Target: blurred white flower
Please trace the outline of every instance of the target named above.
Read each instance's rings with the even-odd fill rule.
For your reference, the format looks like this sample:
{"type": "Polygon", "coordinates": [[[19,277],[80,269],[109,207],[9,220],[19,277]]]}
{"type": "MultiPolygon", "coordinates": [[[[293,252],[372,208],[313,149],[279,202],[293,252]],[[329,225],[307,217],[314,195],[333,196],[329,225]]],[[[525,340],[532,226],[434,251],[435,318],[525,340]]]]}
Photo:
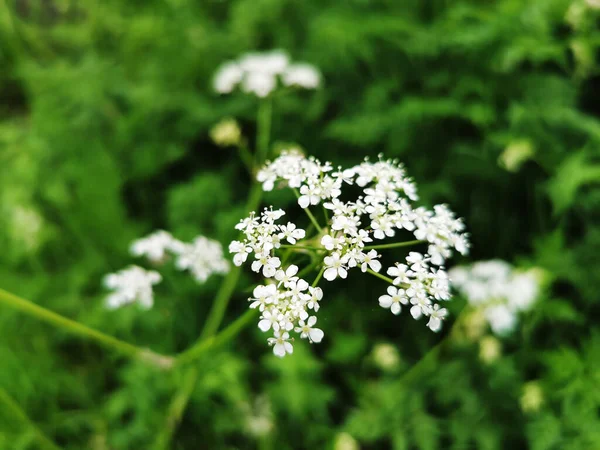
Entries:
{"type": "Polygon", "coordinates": [[[213,86],[216,92],[224,94],[230,93],[239,85],[244,92],[263,98],[267,96],[277,88],[279,84],[307,89],[316,89],[320,83],[320,74],[316,68],[307,63],[295,64],[290,64],[288,55],[278,50],[264,53],[251,53],[244,55],[237,60],[227,62],[218,69],[214,77],[213,86]]]}
{"type": "Polygon", "coordinates": [[[470,266],[453,268],[449,272],[452,285],[462,293],[472,305],[482,312],[490,327],[495,334],[502,335],[512,332],[517,324],[517,315],[519,311],[529,310],[539,295],[540,285],[540,275],[536,269],[532,269],[526,272],[519,272],[515,270],[506,262],[499,260],[480,261],[470,266]]]}
{"type": "Polygon", "coordinates": [[[143,308],[148,309],[153,306],[153,295],[152,286],[160,282],[161,278],[160,273],[153,271],[147,271],[137,266],[132,266],[116,273],[106,275],[104,279],[104,285],[108,288],[115,291],[106,298],[106,307],[110,309],[115,309],[130,303],[138,302],[143,308]]]}
{"type": "Polygon", "coordinates": [[[177,256],[176,263],[176,267],[182,270],[188,270],[198,282],[204,282],[213,274],[226,274],[229,270],[229,263],[224,257],[222,247],[220,243],[202,236],[197,236],[192,243],[183,245],[175,251],[177,256]]]}
{"type": "Polygon", "coordinates": [[[283,75],[283,83],[287,86],[296,86],[307,89],[315,89],[319,87],[321,79],[319,71],[313,66],[309,64],[304,63],[302,64],[295,64],[288,67],[283,75]]]}
{"type": "Polygon", "coordinates": [[[130,247],[130,253],[135,256],[145,256],[152,262],[161,262],[165,257],[167,251],[177,251],[181,249],[184,244],[176,239],[169,233],[163,230],[159,230],[143,238],[137,240],[132,243],[130,247]]]}

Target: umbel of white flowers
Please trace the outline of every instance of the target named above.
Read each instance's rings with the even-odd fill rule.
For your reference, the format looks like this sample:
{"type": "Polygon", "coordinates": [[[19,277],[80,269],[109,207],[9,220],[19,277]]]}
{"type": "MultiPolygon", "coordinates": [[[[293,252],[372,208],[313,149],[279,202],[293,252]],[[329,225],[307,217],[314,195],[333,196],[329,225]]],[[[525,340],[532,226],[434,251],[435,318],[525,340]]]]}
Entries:
{"type": "MultiPolygon", "coordinates": [[[[229,270],[229,262],[224,258],[222,244],[199,235],[190,243],[185,243],[176,239],[168,232],[159,230],[141,239],[134,241],[129,249],[133,256],[146,257],[151,263],[160,264],[171,256],[175,258],[175,264],[178,269],[189,271],[197,282],[202,283],[208,279],[212,274],[226,274],[229,270]]],[[[104,280],[105,287],[115,291],[106,298],[106,306],[110,309],[115,309],[130,303],[137,302],[146,309],[153,307],[153,295],[152,286],[159,283],[162,279],[157,271],[149,271],[137,266],[132,266],[128,268],[113,274],[108,274],[104,280]]]]}
{"type": "Polygon", "coordinates": [[[248,53],[236,60],[226,62],[218,69],[213,81],[213,86],[216,92],[223,94],[231,93],[236,87],[240,86],[243,92],[250,93],[262,98],[267,96],[276,89],[279,85],[307,89],[317,89],[322,81],[319,71],[313,66],[307,63],[290,63],[288,55],[281,51],[274,51],[266,53],[248,53]]]}
{"type": "MultiPolygon", "coordinates": [[[[239,266],[251,259],[251,270],[261,273],[267,280],[256,288],[250,301],[250,308],[259,308],[261,315],[258,326],[264,332],[271,331],[274,335],[267,340],[278,357],[294,351],[289,334],[293,331],[311,342],[321,342],[324,332],[315,326],[323,292],[317,285],[321,277],[328,281],[347,278],[349,270],[358,269],[387,281],[389,285],[385,294],[379,297],[379,305],[397,315],[406,304],[414,318],[428,317],[427,326],[434,331],[439,331],[448,311],[437,302],[450,299],[448,276],[442,265],[454,250],[464,254],[469,250],[462,220],[456,218],[446,205],[437,205],[431,210],[412,204],[418,200],[416,185],[406,175],[403,166],[393,160],[366,161],[350,169],[334,168],[330,162],[322,163],[314,158],[307,158],[297,152],[285,152],[258,172],[257,178],[267,192],[278,186],[291,188],[297,194],[299,206],[305,210],[313,223],[315,234],[311,237],[294,223],[278,223],[285,215],[285,211],[268,208],[259,214],[252,212],[235,227],[243,233],[243,238],[230,244],[229,251],[234,254],[234,264],[239,266]],[[427,253],[409,252],[405,259],[386,269],[388,277],[381,275],[382,265],[379,260],[378,245],[369,245],[375,241],[393,238],[401,231],[412,233],[419,243],[428,244],[427,253]],[[301,276],[310,267],[302,270],[295,264],[285,265],[278,254],[313,251],[317,256],[313,269],[319,273],[312,285],[301,276]],[[328,222],[323,226],[319,225],[309,208],[323,205],[328,222]],[[354,184],[360,193],[354,200],[341,200],[343,191],[354,184]]],[[[400,247],[416,241],[389,245],[400,247]]]]}
{"type": "Polygon", "coordinates": [[[491,329],[495,334],[504,335],[513,331],[516,325],[518,312],[529,310],[538,296],[540,288],[540,275],[539,270],[533,269],[525,272],[516,270],[507,262],[500,260],[490,260],[475,263],[469,266],[458,266],[449,271],[451,283],[475,308],[481,310],[491,329]]]}

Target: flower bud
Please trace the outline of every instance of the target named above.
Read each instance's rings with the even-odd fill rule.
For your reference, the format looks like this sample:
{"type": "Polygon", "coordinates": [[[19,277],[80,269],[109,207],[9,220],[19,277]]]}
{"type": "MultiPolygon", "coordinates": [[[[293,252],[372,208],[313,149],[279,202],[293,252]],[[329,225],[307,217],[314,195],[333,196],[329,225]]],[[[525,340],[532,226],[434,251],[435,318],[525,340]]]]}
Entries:
{"type": "Polygon", "coordinates": [[[480,346],[479,357],[485,364],[490,364],[497,360],[501,355],[501,351],[502,349],[500,341],[496,338],[492,336],[484,336],[480,341],[480,346]]]}
{"type": "Polygon", "coordinates": [[[345,432],[341,432],[336,437],[333,449],[336,450],[360,450],[360,447],[357,441],[349,434],[345,432]]]}
{"type": "Polygon", "coordinates": [[[235,119],[227,118],[229,119],[224,119],[215,125],[210,131],[210,136],[214,143],[220,147],[235,146],[239,145],[241,141],[241,131],[237,122],[235,119]]]}
{"type": "Polygon", "coordinates": [[[534,381],[526,383],[523,387],[522,392],[520,400],[521,409],[526,413],[534,413],[538,411],[544,402],[544,397],[542,389],[538,382],[534,381]]]}
{"type": "Polygon", "coordinates": [[[400,362],[400,358],[396,347],[390,344],[386,343],[380,343],[373,348],[372,355],[373,360],[376,366],[385,371],[392,371],[398,368],[400,362]]]}

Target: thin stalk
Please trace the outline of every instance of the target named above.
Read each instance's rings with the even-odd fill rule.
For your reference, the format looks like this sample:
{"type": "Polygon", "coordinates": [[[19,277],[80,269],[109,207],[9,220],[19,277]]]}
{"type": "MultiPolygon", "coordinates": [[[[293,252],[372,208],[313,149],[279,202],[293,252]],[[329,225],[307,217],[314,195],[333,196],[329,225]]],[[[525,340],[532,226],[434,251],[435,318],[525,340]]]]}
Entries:
{"type": "Polygon", "coordinates": [[[464,309],[463,309],[456,319],[447,336],[428,351],[422,358],[400,377],[399,382],[406,385],[418,380],[425,370],[435,363],[444,347],[448,345],[455,332],[459,327],[461,322],[462,322],[464,309]]]}
{"type": "Polygon", "coordinates": [[[269,154],[269,145],[271,129],[272,107],[272,101],[269,97],[260,101],[257,114],[257,124],[256,149],[255,168],[259,168],[268,158],[269,154]]]}
{"type": "Polygon", "coordinates": [[[381,274],[374,271],[370,269],[367,269],[367,272],[391,284],[393,284],[393,279],[381,274]]]}
{"type": "Polygon", "coordinates": [[[249,310],[217,334],[198,342],[187,350],[179,354],[176,359],[176,365],[184,364],[194,360],[209,350],[221,345],[229,341],[242,331],[255,317],[257,315],[257,311],[253,309],[249,309],[249,310]]]}
{"type": "Polygon", "coordinates": [[[327,251],[326,249],[317,247],[301,245],[289,245],[285,244],[284,246],[283,244],[279,246],[281,247],[279,248],[288,249],[304,249],[316,251],[327,251]]]}
{"type": "Polygon", "coordinates": [[[96,330],[44,308],[32,302],[0,289],[0,303],[4,304],[10,307],[50,324],[58,328],[94,341],[105,347],[116,351],[124,355],[141,360],[161,368],[170,368],[174,361],[172,357],[159,354],[147,349],[136,346],[96,330]]]}
{"type": "Polygon", "coordinates": [[[153,448],[155,450],[162,450],[168,448],[170,442],[173,434],[181,420],[183,414],[194,389],[198,376],[198,370],[194,367],[187,369],[182,382],[180,388],[173,398],[169,406],[165,426],[155,441],[153,448]]]}
{"type": "Polygon", "coordinates": [[[325,266],[323,267],[322,267],[317,276],[313,282],[312,287],[316,287],[318,284],[325,270],[325,266]]]}
{"type": "Polygon", "coordinates": [[[247,169],[251,177],[254,177],[254,170],[253,157],[248,148],[245,142],[241,142],[237,147],[240,158],[247,169]]]}
{"type": "MultiPolygon", "coordinates": [[[[241,272],[241,267],[233,267],[226,277],[218,292],[199,338],[194,345],[177,356],[176,363],[180,364],[192,361],[206,351],[220,344],[233,337],[249,322],[249,318],[254,315],[255,311],[251,310],[239,318],[220,333],[215,336],[223,319],[229,302],[238,283],[241,272]]],[[[257,122],[257,135],[254,168],[250,171],[253,178],[253,184],[246,205],[246,210],[250,212],[255,211],[260,205],[262,194],[262,186],[254,178],[254,173],[268,159],[272,109],[271,99],[265,99],[259,106],[257,122]]],[[[159,435],[155,444],[155,450],[161,450],[167,448],[181,416],[184,412],[197,379],[197,370],[191,367],[184,376],[188,383],[183,385],[172,400],[172,408],[167,418],[167,423],[164,431],[159,435]]],[[[240,147],[240,155],[244,160],[243,151],[240,147]]]]}
{"type": "Polygon", "coordinates": [[[377,249],[382,249],[397,248],[410,246],[415,245],[417,245],[425,242],[426,241],[418,240],[411,240],[413,241],[400,242],[396,243],[386,244],[367,246],[364,247],[364,250],[377,249]]]}
{"type": "Polygon", "coordinates": [[[9,411],[12,417],[16,418],[32,430],[40,447],[40,448],[50,450],[60,450],[60,448],[45,435],[27,415],[17,402],[2,388],[0,386],[0,404],[2,404],[4,410],[9,411]]]}
{"type": "MultiPolygon", "coordinates": [[[[304,208],[302,208],[306,213],[312,223],[319,232],[320,234],[323,230],[322,228],[319,224],[317,220],[308,207],[304,208]]],[[[295,194],[297,198],[300,198],[300,194],[297,189],[293,188],[292,189],[295,194]]]]}

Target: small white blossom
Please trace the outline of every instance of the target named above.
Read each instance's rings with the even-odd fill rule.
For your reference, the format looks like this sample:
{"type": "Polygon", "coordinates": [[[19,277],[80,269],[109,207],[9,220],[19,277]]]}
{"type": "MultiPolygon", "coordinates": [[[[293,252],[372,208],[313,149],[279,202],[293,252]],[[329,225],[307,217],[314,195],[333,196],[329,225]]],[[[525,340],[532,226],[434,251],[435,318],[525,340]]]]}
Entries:
{"type": "Polygon", "coordinates": [[[177,240],[169,233],[163,230],[159,230],[143,238],[137,240],[132,243],[130,247],[131,254],[135,256],[146,256],[151,262],[158,262],[164,259],[168,251],[174,251],[180,249],[183,245],[183,243],[177,240]]]}
{"type": "Polygon", "coordinates": [[[340,257],[339,253],[333,253],[332,255],[324,258],[324,262],[326,269],[323,275],[326,280],[331,281],[335,280],[338,277],[345,279],[347,276],[347,271],[344,266],[344,261],[340,257]]]}
{"type": "Polygon", "coordinates": [[[314,327],[318,319],[314,316],[310,316],[305,324],[304,320],[299,320],[299,326],[294,330],[298,333],[300,333],[301,338],[308,338],[311,343],[320,343],[324,336],[324,332],[320,329],[314,327]]]}
{"type": "Polygon", "coordinates": [[[401,304],[407,304],[408,300],[404,289],[399,289],[393,286],[389,286],[387,290],[388,295],[383,295],[379,297],[379,303],[381,307],[390,309],[392,313],[396,315],[400,314],[401,310],[401,304]]]}
{"type": "Polygon", "coordinates": [[[268,339],[269,345],[273,346],[273,353],[279,357],[283,357],[287,354],[293,354],[293,346],[289,341],[290,337],[288,332],[284,332],[274,331],[274,337],[268,339]]]}

